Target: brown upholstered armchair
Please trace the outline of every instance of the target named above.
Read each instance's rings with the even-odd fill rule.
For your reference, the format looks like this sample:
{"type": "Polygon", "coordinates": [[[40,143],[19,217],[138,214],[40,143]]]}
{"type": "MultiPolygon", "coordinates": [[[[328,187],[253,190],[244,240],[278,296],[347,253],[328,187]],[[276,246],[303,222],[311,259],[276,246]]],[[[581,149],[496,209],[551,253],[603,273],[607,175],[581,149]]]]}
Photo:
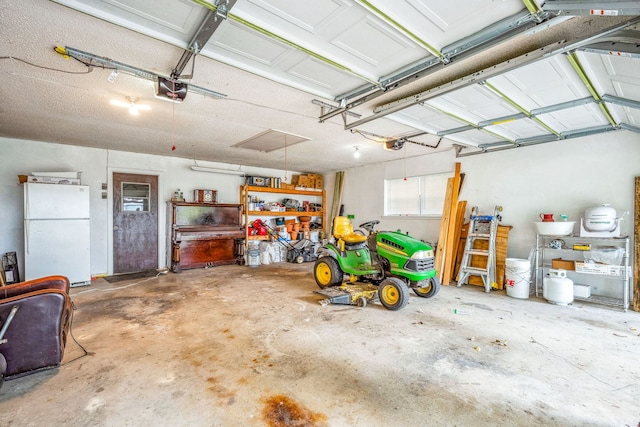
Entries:
{"type": "Polygon", "coordinates": [[[72,305],[69,295],[69,280],[63,276],[50,276],[6,286],[0,288],[0,387],[4,378],[10,379],[42,370],[59,366],[63,358],[67,335],[69,331],[72,305]]]}

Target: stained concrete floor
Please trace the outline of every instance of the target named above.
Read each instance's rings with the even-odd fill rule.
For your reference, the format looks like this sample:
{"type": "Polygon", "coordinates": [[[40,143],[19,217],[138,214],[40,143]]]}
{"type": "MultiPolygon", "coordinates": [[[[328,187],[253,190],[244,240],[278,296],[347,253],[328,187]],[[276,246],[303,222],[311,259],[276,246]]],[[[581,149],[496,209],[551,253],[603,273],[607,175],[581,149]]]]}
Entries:
{"type": "Polygon", "coordinates": [[[322,306],[311,271],[312,264],[284,264],[257,267],[226,266],[111,284],[101,279],[86,287],[71,289],[76,307],[72,333],[89,355],[69,339],[62,367],[6,382],[0,392],[0,426],[485,426],[636,426],[640,421],[640,368],[640,314],[587,304],[556,306],[539,299],[516,300],[497,290],[487,295],[480,287],[444,287],[435,299],[412,298],[402,311],[390,312],[377,303],[363,308],[335,305],[322,306]]]}

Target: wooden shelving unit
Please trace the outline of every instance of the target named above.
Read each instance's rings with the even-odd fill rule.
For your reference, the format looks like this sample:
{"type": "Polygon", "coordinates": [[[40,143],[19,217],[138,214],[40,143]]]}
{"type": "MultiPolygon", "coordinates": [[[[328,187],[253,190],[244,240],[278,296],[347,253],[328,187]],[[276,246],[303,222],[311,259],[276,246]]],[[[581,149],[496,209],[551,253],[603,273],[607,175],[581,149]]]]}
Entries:
{"type": "Polygon", "coordinates": [[[326,212],[326,194],[325,190],[318,190],[310,189],[306,190],[300,189],[287,189],[244,185],[240,187],[240,195],[239,199],[243,205],[245,237],[247,242],[251,240],[268,240],[270,236],[249,236],[248,232],[249,228],[249,217],[292,217],[296,218],[301,216],[322,217],[322,228],[326,228],[327,221],[326,212]],[[321,200],[322,210],[310,212],[302,211],[249,211],[249,196],[257,194],[267,194],[287,196],[303,196],[314,197],[316,202],[321,200]]]}

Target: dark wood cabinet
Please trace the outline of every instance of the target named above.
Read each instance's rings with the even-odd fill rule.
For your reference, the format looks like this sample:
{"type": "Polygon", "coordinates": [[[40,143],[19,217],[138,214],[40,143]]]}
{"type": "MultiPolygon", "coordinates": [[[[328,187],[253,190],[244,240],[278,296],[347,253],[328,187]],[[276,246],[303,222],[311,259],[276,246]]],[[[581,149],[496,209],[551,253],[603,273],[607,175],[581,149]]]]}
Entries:
{"type": "Polygon", "coordinates": [[[245,231],[242,225],[242,204],[219,204],[205,203],[171,202],[171,267],[173,272],[179,272],[183,269],[201,268],[236,263],[242,253],[245,231]]]}

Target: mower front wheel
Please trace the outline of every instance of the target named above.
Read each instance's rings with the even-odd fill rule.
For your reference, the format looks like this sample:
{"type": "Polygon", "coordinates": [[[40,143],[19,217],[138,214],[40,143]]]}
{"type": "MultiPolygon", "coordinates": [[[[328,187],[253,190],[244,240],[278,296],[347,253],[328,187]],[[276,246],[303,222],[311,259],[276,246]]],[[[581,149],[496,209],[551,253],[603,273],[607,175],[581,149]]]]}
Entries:
{"type": "Polygon", "coordinates": [[[315,263],[314,268],[314,277],[317,284],[321,289],[342,284],[343,273],[337,261],[331,256],[320,257],[315,263]]]}
{"type": "Polygon", "coordinates": [[[413,287],[413,290],[416,295],[425,298],[430,298],[434,296],[439,292],[441,283],[440,283],[439,277],[435,276],[424,281],[427,282],[426,286],[420,287],[413,287]]]}
{"type": "Polygon", "coordinates": [[[394,311],[399,310],[405,307],[409,300],[409,291],[407,285],[400,279],[393,277],[387,277],[378,285],[378,297],[383,306],[388,309],[394,311]]]}

